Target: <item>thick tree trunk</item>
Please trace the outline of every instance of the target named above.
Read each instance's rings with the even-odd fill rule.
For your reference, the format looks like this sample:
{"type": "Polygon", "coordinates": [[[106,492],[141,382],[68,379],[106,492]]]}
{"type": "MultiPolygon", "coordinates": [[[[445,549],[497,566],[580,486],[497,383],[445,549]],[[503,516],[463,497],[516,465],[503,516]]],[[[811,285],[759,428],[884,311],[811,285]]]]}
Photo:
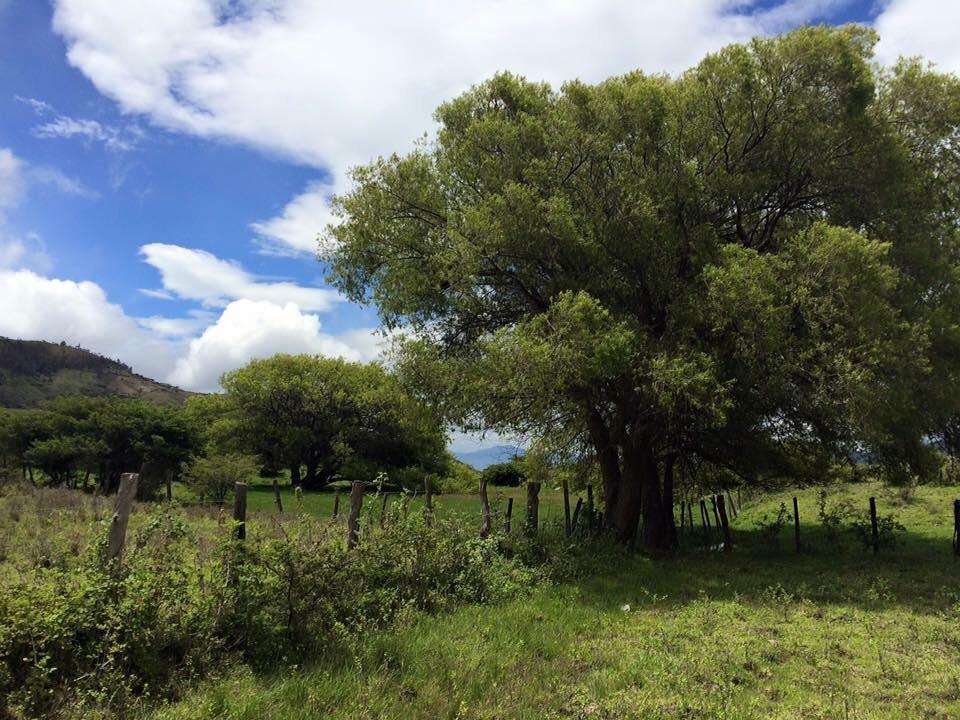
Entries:
{"type": "Polygon", "coordinates": [[[291,480],[291,484],[293,487],[302,486],[301,473],[301,467],[299,462],[291,464],[290,470],[291,480]]]}
{"type": "Polygon", "coordinates": [[[621,474],[618,448],[610,442],[609,433],[599,413],[591,412],[588,421],[592,441],[598,458],[603,486],[605,510],[603,514],[604,527],[608,529],[616,529],[618,525],[618,503],[620,498],[621,474]]]}
{"type": "Polygon", "coordinates": [[[640,460],[641,451],[631,447],[625,447],[623,451],[623,465],[616,509],[615,532],[617,540],[622,543],[633,545],[637,535],[638,525],[640,519],[644,479],[644,469],[640,460]]]}
{"type": "Polygon", "coordinates": [[[318,464],[315,460],[311,459],[306,462],[306,472],[303,481],[303,487],[306,489],[317,489],[320,485],[317,474],[317,468],[318,464]]]}

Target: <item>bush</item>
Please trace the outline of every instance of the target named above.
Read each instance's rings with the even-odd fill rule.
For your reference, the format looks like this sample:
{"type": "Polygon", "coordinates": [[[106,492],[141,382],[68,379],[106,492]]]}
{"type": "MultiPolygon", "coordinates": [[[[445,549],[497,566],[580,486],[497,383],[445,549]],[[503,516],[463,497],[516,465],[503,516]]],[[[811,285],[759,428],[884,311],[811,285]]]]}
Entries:
{"type": "Polygon", "coordinates": [[[482,473],[482,475],[490,485],[515,487],[520,485],[526,481],[526,475],[522,465],[516,461],[509,461],[511,462],[500,463],[488,466],[482,473]]]}
{"type": "Polygon", "coordinates": [[[226,497],[234,488],[236,482],[246,482],[258,472],[256,459],[252,456],[237,454],[217,454],[195,458],[185,473],[185,481],[198,495],[216,503],[223,503],[226,497]]]}
{"type": "Polygon", "coordinates": [[[526,561],[548,557],[544,549],[501,547],[502,538],[477,539],[473,530],[438,518],[428,527],[418,512],[405,516],[398,502],[382,531],[371,518],[365,518],[359,546],[348,552],[342,542],[342,526],[305,516],[288,517],[250,533],[246,542],[233,541],[229,527],[186,523],[184,515],[169,509],[152,512],[130,536],[122,565],[112,573],[103,563],[106,521],[94,541],[75,558],[64,548],[62,561],[9,580],[0,590],[0,717],[54,717],[65,708],[96,708],[121,716],[146,700],[175,696],[183,686],[234,659],[262,668],[275,667],[277,662],[305,660],[336,649],[351,634],[382,627],[406,612],[439,612],[463,603],[493,603],[525,592],[547,571],[526,561]]]}

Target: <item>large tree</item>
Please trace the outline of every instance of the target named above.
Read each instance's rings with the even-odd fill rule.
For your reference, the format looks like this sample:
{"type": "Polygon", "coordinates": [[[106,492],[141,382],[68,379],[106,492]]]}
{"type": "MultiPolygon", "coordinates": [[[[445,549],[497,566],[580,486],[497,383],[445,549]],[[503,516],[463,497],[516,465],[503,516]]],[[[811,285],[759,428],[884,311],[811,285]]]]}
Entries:
{"type": "Polygon", "coordinates": [[[355,474],[370,478],[377,472],[418,466],[426,472],[441,471],[446,460],[443,431],[436,416],[402,389],[397,379],[379,365],[350,363],[342,360],[310,356],[276,355],[225,374],[220,381],[226,392],[222,402],[228,415],[216,425],[233,428],[240,450],[259,454],[266,463],[283,463],[292,468],[293,482],[298,482],[300,464],[307,466],[302,486],[313,490],[328,483],[336,474],[355,474]]]}
{"type": "Polygon", "coordinates": [[[354,170],[355,189],[335,200],[340,222],[329,227],[326,256],[332,281],[355,300],[375,302],[386,325],[411,327],[417,336],[404,350],[403,369],[456,423],[577,439],[592,448],[604,479],[605,521],[623,541],[633,541],[642,512],[642,546],[653,551],[673,543],[673,477],[676,464],[695,458],[750,480],[769,475],[809,477],[829,461],[867,450],[894,474],[924,471],[926,439],[956,408],[960,310],[956,281],[960,131],[960,83],[913,60],[885,70],[873,63],[873,32],[851,25],[840,29],[810,28],[723,49],[676,79],[634,72],[594,85],[570,81],[560,91],[502,73],[437,109],[438,134],[407,155],[386,157],[354,170]]]}

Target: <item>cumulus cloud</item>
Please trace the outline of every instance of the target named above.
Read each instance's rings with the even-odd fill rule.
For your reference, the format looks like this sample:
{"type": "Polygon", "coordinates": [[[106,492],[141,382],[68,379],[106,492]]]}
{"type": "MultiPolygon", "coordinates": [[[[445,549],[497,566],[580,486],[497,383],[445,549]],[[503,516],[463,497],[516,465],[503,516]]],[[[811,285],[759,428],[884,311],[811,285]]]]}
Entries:
{"type": "MultiPolygon", "coordinates": [[[[499,70],[508,69],[557,84],[574,77],[592,81],[639,67],[654,72],[682,70],[721,45],[817,18],[849,0],[792,0],[764,10],[739,0],[673,0],[669,2],[534,0],[480,3],[469,0],[421,0],[403,3],[369,0],[346,3],[319,3],[307,0],[216,2],[212,0],[145,0],[131,5],[108,0],[55,0],[54,29],[66,39],[69,61],[126,111],[143,113],[162,126],[197,135],[237,140],[330,171],[336,184],[343,182],[346,168],[381,154],[404,150],[431,125],[431,112],[439,103],[499,70]]],[[[254,225],[258,243],[266,252],[309,253],[329,217],[328,188],[313,185],[288,205],[281,216],[254,225]]]]}
{"type": "Polygon", "coordinates": [[[162,378],[169,372],[174,360],[171,346],[141,329],[135,320],[129,317],[119,305],[109,302],[102,288],[95,283],[46,278],[29,270],[0,271],[0,305],[4,310],[0,315],[0,335],[14,338],[59,341],[80,345],[106,356],[123,360],[145,375],[162,378]]]}
{"type": "Polygon", "coordinates": [[[318,247],[318,236],[328,224],[334,220],[329,203],[329,198],[334,192],[334,185],[327,183],[316,182],[308,186],[305,191],[289,202],[284,209],[281,215],[269,220],[252,224],[262,253],[276,255],[297,255],[316,254],[318,247]]]}
{"type": "Polygon", "coordinates": [[[263,282],[246,271],[237,263],[219,258],[209,252],[170,244],[155,243],[142,246],[141,251],[147,263],[156,268],[161,273],[162,291],[146,291],[154,297],[175,297],[198,301],[208,307],[224,307],[232,300],[243,299],[262,300],[280,304],[291,302],[308,311],[326,311],[343,299],[336,291],[325,288],[306,287],[289,282],[263,282]]]}
{"type": "Polygon", "coordinates": [[[901,56],[909,57],[920,55],[936,63],[941,71],[960,72],[960,46],[957,42],[956,31],[960,24],[960,3],[940,0],[889,0],[875,21],[875,27],[881,38],[877,51],[879,59],[886,64],[894,62],[901,56]]]}
{"type": "Polygon", "coordinates": [[[322,332],[319,318],[315,315],[303,313],[293,302],[281,305],[266,301],[244,300],[230,302],[216,322],[205,330],[200,337],[191,341],[186,355],[178,360],[169,378],[173,383],[184,387],[208,391],[218,388],[220,376],[226,371],[245,365],[250,359],[270,357],[277,353],[310,354],[344,358],[353,361],[369,361],[380,352],[373,330],[353,330],[344,337],[329,335],[322,332]]]}

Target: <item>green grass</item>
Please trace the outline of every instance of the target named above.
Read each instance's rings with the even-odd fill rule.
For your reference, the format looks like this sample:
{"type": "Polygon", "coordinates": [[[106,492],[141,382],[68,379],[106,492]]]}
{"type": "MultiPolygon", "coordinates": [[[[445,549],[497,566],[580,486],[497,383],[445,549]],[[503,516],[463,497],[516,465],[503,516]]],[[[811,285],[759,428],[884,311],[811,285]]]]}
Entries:
{"type": "Polygon", "coordinates": [[[735,550],[730,555],[711,549],[701,536],[687,532],[683,550],[673,557],[653,560],[598,544],[594,571],[566,584],[540,588],[530,597],[498,606],[469,607],[442,617],[424,617],[393,631],[357,640],[352,651],[308,668],[278,668],[274,674],[258,675],[239,667],[180,702],[156,713],[155,720],[217,717],[264,720],[279,718],[695,718],[960,718],[960,560],[951,555],[952,500],[959,488],[921,488],[910,501],[872,484],[832,490],[828,505],[844,497],[865,511],[869,495],[876,494],[880,515],[893,512],[907,529],[897,545],[874,556],[851,534],[832,539],[817,522],[817,490],[799,492],[804,553],[794,553],[792,522],[783,528],[776,543],[762,542],[753,527],[763,515],[774,516],[782,501],[791,507],[790,493],[749,503],[735,523],[735,550]]]}

